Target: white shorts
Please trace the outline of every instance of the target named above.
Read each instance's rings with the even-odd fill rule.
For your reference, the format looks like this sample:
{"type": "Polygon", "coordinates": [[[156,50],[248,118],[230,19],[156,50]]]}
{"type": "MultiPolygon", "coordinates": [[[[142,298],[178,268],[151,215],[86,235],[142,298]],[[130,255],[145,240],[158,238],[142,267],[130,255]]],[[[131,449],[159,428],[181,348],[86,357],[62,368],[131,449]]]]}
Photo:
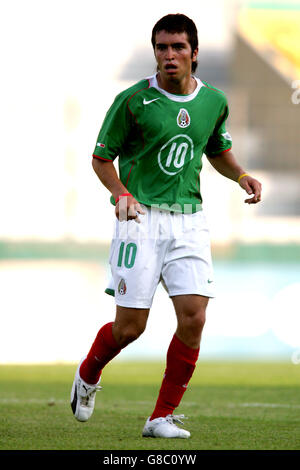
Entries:
{"type": "Polygon", "coordinates": [[[116,219],[113,239],[111,244],[109,261],[111,268],[112,277],[105,291],[107,293],[115,296],[116,305],[127,307],[147,309],[151,307],[154,295],[159,282],[162,282],[170,297],[179,295],[194,294],[209,297],[215,297],[209,233],[205,216],[202,210],[192,214],[185,214],[160,210],[142,206],[146,214],[139,216],[141,223],[137,223],[133,220],[120,222],[116,219]]]}

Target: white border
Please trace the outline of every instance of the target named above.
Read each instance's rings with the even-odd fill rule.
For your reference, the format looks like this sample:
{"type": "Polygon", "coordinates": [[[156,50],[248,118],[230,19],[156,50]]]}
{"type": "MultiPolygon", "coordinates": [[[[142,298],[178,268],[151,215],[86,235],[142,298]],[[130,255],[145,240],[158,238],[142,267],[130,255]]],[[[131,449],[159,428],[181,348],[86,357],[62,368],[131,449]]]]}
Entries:
{"type": "Polygon", "coordinates": [[[196,88],[193,93],[192,93],[188,95],[177,95],[170,93],[163,89],[158,86],[157,78],[157,74],[155,74],[147,78],[150,83],[150,87],[152,87],[156,89],[161,93],[171,100],[173,101],[180,102],[187,102],[193,100],[198,94],[200,90],[204,85],[200,79],[194,76],[192,76],[196,81],[197,85],[196,88]]]}

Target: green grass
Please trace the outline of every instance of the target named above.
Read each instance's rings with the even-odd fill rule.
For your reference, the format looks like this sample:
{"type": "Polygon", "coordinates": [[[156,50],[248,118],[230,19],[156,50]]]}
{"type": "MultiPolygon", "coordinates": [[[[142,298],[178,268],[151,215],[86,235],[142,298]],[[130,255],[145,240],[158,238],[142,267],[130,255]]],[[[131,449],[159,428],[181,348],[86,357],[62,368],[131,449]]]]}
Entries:
{"type": "Polygon", "coordinates": [[[146,418],[151,414],[156,398],[164,368],[164,363],[114,361],[103,372],[102,391],[98,392],[94,414],[88,423],[79,423],[73,417],[69,402],[70,390],[76,365],[0,366],[0,450],[7,450],[191,450],[300,450],[300,367],[291,363],[205,362],[200,360],[189,387],[177,412],[189,417],[184,426],[191,432],[191,438],[186,440],[141,438],[141,432],[146,418]]]}

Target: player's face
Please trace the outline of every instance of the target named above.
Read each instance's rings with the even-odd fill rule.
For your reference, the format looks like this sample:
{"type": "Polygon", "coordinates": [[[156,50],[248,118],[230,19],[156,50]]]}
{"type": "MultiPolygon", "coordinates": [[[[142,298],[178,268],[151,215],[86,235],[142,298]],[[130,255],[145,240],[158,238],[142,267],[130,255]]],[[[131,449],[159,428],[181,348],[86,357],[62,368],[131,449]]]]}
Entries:
{"type": "Polygon", "coordinates": [[[191,74],[192,62],[196,61],[198,50],[196,49],[193,53],[186,33],[169,33],[165,31],[159,31],[156,35],[155,50],[154,50],[156,59],[160,73],[163,79],[173,81],[179,82],[191,74]]]}

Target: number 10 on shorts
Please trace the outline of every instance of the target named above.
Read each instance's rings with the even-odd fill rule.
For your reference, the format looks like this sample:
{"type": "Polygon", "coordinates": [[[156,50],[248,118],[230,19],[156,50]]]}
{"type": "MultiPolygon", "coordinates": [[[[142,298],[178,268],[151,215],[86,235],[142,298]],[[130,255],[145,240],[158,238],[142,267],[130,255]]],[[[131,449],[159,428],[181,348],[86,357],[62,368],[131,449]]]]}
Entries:
{"type": "Polygon", "coordinates": [[[120,267],[123,265],[127,268],[132,268],[135,262],[137,250],[137,245],[134,243],[129,243],[125,246],[125,242],[121,242],[119,250],[118,261],[118,267],[120,267]]]}

